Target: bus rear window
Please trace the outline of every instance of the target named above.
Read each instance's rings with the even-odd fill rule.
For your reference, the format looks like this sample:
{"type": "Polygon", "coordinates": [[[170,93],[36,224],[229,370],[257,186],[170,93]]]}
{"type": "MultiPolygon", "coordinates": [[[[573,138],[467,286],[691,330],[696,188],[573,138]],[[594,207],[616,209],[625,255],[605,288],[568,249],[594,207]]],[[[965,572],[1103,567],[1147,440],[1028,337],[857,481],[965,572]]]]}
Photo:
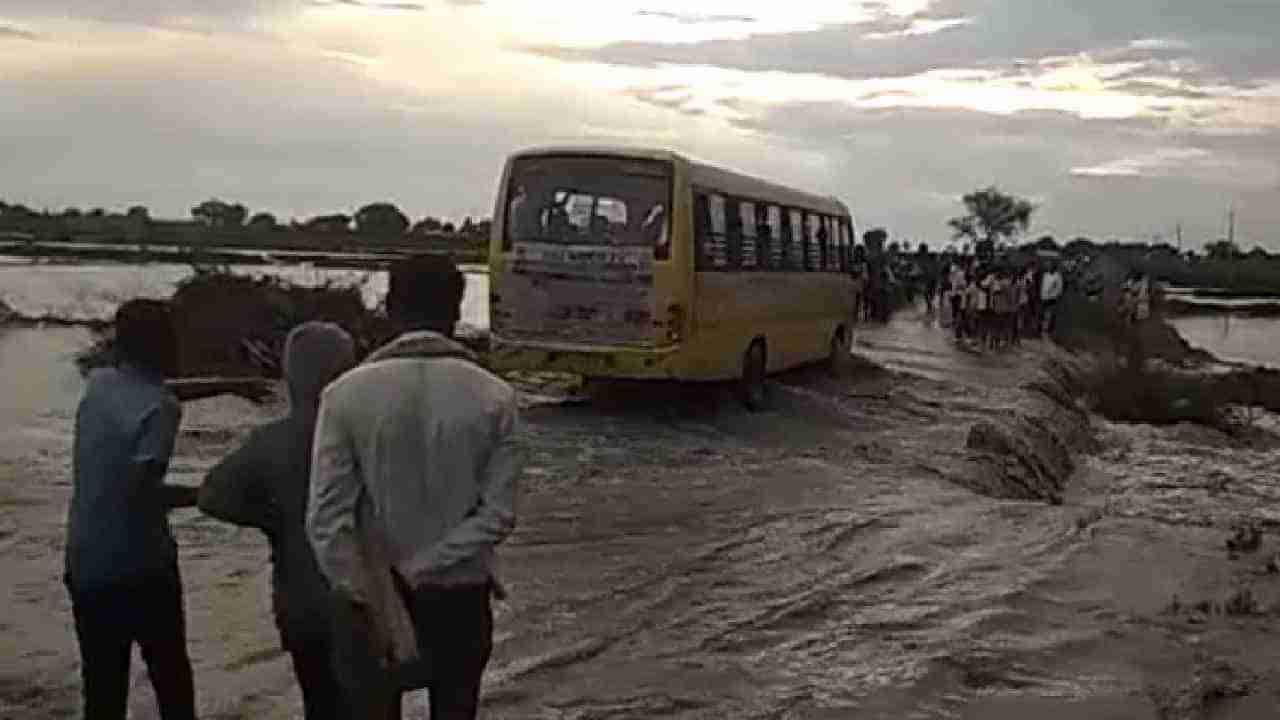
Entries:
{"type": "Polygon", "coordinates": [[[669,203],[671,192],[671,168],[667,163],[619,158],[580,157],[533,157],[516,159],[510,178],[504,247],[509,249],[516,243],[547,243],[567,245],[653,247],[657,258],[662,259],[669,255],[669,203]]]}

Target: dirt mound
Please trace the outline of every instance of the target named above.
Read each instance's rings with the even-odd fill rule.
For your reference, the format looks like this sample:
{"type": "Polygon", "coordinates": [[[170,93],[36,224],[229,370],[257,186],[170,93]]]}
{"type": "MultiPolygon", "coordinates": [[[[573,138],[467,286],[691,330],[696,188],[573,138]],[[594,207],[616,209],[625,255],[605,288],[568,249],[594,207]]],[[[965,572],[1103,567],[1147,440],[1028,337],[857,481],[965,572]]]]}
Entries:
{"type": "Polygon", "coordinates": [[[1039,376],[1025,383],[1022,388],[1025,393],[1016,411],[996,419],[980,420],[971,427],[966,443],[972,461],[977,465],[978,471],[967,476],[964,483],[976,492],[1003,499],[1036,500],[1060,505],[1067,480],[1076,469],[1075,455],[1092,448],[1093,438],[1088,414],[1077,401],[1082,392],[1081,370],[1065,361],[1052,360],[1045,363],[1039,376]]]}
{"type": "MultiPolygon", "coordinates": [[[[204,270],[182,282],[169,300],[179,335],[181,376],[252,376],[279,377],[284,342],[290,329],[306,321],[332,321],[351,333],[356,342],[358,358],[362,358],[393,337],[396,329],[383,314],[366,308],[359,285],[326,284],[319,286],[301,286],[273,277],[255,278],[217,270],[204,270]]],[[[110,361],[112,337],[105,335],[77,359],[83,371],[110,361]]],[[[487,334],[470,328],[459,328],[459,339],[482,355],[487,351],[487,334]]]]}

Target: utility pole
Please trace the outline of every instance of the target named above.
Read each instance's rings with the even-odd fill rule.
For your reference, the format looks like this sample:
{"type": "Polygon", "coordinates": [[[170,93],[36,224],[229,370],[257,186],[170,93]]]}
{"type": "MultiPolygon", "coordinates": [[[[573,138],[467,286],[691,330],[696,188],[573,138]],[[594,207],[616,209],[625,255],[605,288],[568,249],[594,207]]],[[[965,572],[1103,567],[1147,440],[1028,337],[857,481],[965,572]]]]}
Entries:
{"type": "Polygon", "coordinates": [[[1230,243],[1234,245],[1235,239],[1235,214],[1234,203],[1233,201],[1229,204],[1228,215],[1228,233],[1227,238],[1230,243]]]}
{"type": "Polygon", "coordinates": [[[1176,231],[1177,245],[1179,253],[1181,255],[1183,244],[1183,239],[1182,224],[1180,221],[1176,226],[1176,231]]]}

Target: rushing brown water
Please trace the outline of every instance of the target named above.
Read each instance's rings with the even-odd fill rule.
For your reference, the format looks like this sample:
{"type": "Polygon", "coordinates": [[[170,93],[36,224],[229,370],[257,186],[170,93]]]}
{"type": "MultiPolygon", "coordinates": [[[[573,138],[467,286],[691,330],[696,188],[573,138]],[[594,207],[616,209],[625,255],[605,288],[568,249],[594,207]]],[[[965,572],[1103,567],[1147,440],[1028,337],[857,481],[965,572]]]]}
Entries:
{"type": "MultiPolygon", "coordinates": [[[[815,371],[787,374],[775,382],[775,409],[758,415],[742,411],[717,388],[610,388],[590,402],[545,402],[527,385],[520,529],[500,552],[511,599],[497,608],[495,654],[485,686],[487,718],[1039,718],[1274,717],[1280,641],[1270,616],[1166,613],[1171,602],[1223,601],[1246,584],[1265,606],[1280,599],[1280,580],[1261,573],[1267,551],[1231,560],[1222,546],[1231,522],[1279,522],[1271,503],[1280,498],[1276,445],[1263,437],[1244,442],[1199,429],[1099,424],[1100,451],[1082,463],[1061,506],[997,500],[964,489],[963,475],[975,471],[964,441],[973,422],[1011,417],[1025,400],[1022,385],[1055,349],[1034,342],[1013,353],[977,354],[960,351],[929,321],[905,316],[887,327],[859,329],[854,351],[880,364],[837,380],[815,371]]],[[[74,711],[78,686],[74,640],[59,578],[69,433],[78,383],[66,353],[85,338],[75,331],[0,331],[0,377],[33,377],[2,436],[11,439],[0,461],[0,571],[12,587],[0,616],[0,717],[61,717],[74,711]]],[[[290,718],[298,714],[298,696],[269,618],[265,545],[257,535],[185,511],[174,516],[187,592],[191,644],[203,717],[290,718]]],[[[191,484],[251,426],[279,410],[222,398],[188,406],[173,475],[191,484]]],[[[135,666],[133,717],[153,718],[144,671],[135,666]]]]}

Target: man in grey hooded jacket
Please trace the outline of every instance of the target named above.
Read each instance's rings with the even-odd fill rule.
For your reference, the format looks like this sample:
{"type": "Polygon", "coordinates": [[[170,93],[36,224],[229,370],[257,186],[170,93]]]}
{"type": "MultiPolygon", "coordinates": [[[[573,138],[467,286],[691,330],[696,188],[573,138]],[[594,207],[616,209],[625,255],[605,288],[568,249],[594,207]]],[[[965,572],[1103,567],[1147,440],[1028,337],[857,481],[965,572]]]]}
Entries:
{"type": "MultiPolygon", "coordinates": [[[[518,468],[515,446],[517,407],[515,391],[479,365],[469,351],[451,339],[459,314],[465,283],[453,260],[436,255],[404,260],[392,268],[386,312],[406,331],[323,392],[315,438],[307,529],[321,569],[357,623],[378,604],[366,594],[370,570],[360,542],[376,537],[398,582],[416,635],[418,660],[428,689],[433,720],[476,717],[482,676],[492,648],[491,593],[495,592],[494,548],[512,531],[518,468]]],[[[399,716],[398,688],[391,689],[391,700],[381,704],[367,695],[381,693],[376,684],[356,690],[352,717],[399,716]]]]}
{"type": "Polygon", "coordinates": [[[302,693],[306,720],[323,720],[342,717],[338,686],[332,667],[331,610],[327,587],[304,531],[313,436],[321,392],[328,383],[355,364],[353,339],[338,325],[310,321],[295,328],[287,338],[284,355],[284,375],[288,387],[290,410],[286,417],[254,429],[243,444],[208,473],[197,499],[202,512],[224,521],[261,530],[270,541],[273,570],[273,607],[283,647],[290,653],[302,693]]]}

